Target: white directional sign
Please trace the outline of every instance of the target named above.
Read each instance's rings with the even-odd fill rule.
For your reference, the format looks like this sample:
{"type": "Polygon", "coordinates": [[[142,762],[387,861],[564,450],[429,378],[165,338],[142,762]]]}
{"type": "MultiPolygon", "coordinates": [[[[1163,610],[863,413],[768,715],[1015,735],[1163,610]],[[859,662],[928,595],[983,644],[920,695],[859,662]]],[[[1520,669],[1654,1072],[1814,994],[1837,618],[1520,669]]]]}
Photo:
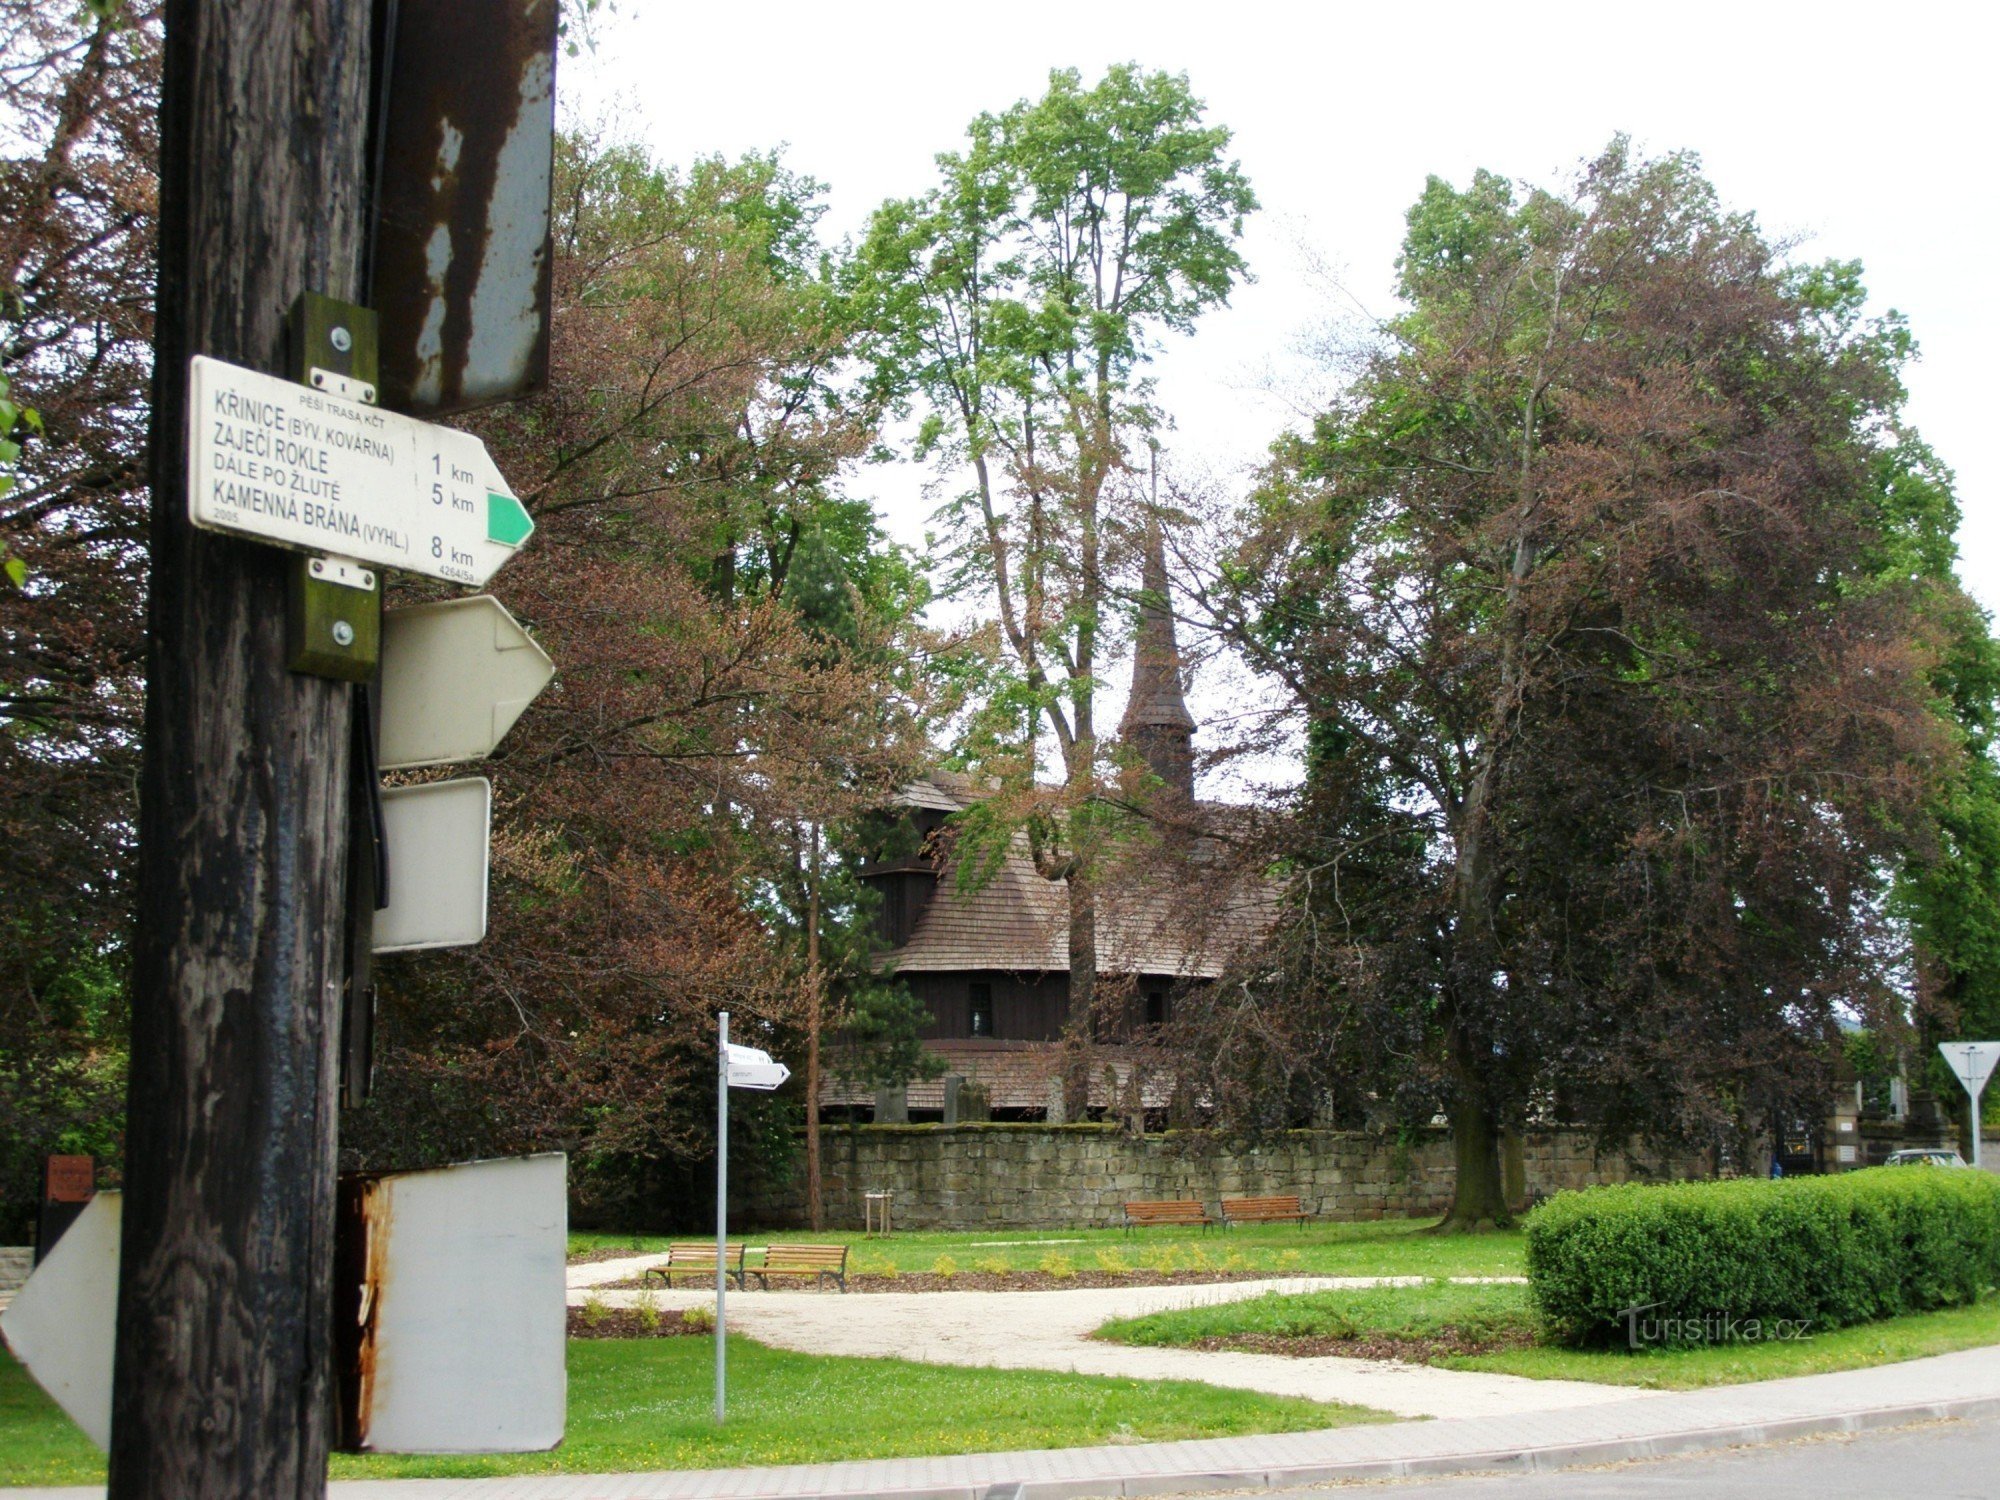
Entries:
{"type": "Polygon", "coordinates": [[[118,1192],[98,1192],[0,1315],[0,1329],[9,1347],[39,1383],[94,1443],[108,1450],[111,1420],[111,1395],[122,1198],[118,1192]]]}
{"type": "Polygon", "coordinates": [[[534,525],[476,437],[203,356],[191,361],[190,440],[190,505],[193,524],[290,547],[386,566],[466,585],[483,585],[525,543],[534,525]]]}
{"type": "Polygon", "coordinates": [[[422,767],[487,757],[554,674],[554,664],[497,600],[482,594],[471,598],[386,611],[383,620],[380,762],[385,769],[422,767]]]}
{"type": "Polygon", "coordinates": [[[384,790],[381,794],[389,875],[389,905],[374,914],[372,949],[377,953],[472,945],[482,941],[486,932],[491,792],[489,781],[476,777],[384,790]]]}
{"type": "Polygon", "coordinates": [[[727,1086],[764,1091],[775,1090],[790,1077],[788,1066],[772,1059],[765,1050],[726,1043],[727,1086]]]}

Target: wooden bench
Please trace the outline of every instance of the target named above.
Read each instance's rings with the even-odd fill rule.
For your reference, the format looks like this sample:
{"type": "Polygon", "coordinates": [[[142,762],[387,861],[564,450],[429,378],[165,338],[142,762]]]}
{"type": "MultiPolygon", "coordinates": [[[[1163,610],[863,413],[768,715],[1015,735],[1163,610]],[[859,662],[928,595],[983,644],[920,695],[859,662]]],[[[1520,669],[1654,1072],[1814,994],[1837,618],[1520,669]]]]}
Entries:
{"type": "Polygon", "coordinates": [[[1201,1226],[1204,1230],[1214,1222],[1205,1212],[1203,1204],[1198,1200],[1162,1200],[1158,1201],[1129,1201],[1124,1204],[1125,1225],[1128,1235],[1132,1228],[1159,1225],[1201,1226]]]}
{"type": "Polygon", "coordinates": [[[1222,1221],[1225,1227],[1236,1224],[1267,1222],[1304,1222],[1309,1216],[1297,1194],[1281,1196],[1225,1198],[1221,1200],[1222,1221]]]}
{"type": "Polygon", "coordinates": [[[768,1291],[771,1276],[811,1278],[822,1284],[830,1279],[845,1293],[845,1271],[848,1249],[846,1245],[784,1244],[772,1244],[766,1251],[762,1263],[747,1266],[747,1273],[758,1277],[761,1285],[768,1291]]]}
{"type": "MultiPolygon", "coordinates": [[[[705,1277],[712,1281],[716,1271],[716,1245],[712,1242],[669,1243],[666,1262],[647,1267],[641,1279],[658,1276],[671,1288],[675,1277],[705,1277]]],[[[727,1274],[739,1288],[744,1286],[746,1245],[738,1243],[725,1245],[724,1265],[727,1274]]]]}

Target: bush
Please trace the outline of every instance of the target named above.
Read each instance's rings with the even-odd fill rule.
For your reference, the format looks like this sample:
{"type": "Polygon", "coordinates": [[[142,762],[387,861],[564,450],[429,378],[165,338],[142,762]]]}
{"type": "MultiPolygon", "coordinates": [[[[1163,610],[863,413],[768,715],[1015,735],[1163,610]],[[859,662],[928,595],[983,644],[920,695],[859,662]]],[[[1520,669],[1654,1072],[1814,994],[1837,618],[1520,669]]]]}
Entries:
{"type": "Polygon", "coordinates": [[[1554,1336],[1576,1345],[1624,1338],[1632,1310],[1640,1309],[1663,1343],[1705,1342],[1758,1334],[1742,1324],[1790,1319],[1815,1331],[1975,1300],[2000,1277],[2000,1181],[1979,1171],[1894,1166],[1829,1177],[1603,1187],[1559,1194],[1532,1212],[1525,1223],[1527,1267],[1533,1299],[1554,1336]]]}

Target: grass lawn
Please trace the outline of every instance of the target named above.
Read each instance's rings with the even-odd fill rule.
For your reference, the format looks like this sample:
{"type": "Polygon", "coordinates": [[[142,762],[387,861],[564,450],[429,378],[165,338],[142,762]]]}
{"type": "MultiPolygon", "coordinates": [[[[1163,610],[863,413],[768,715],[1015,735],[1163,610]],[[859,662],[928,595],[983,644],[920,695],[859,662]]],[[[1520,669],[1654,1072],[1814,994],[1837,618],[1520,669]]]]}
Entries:
{"type": "MultiPolygon", "coordinates": [[[[336,1456],[331,1469],[336,1478],[433,1477],[666,1470],[908,1456],[1308,1430],[1390,1418],[1375,1411],[1179,1382],[1156,1382],[1038,1372],[921,1366],[897,1360],[811,1357],[730,1339],[730,1422],[719,1432],[712,1422],[713,1342],[705,1337],[578,1341],[569,1345],[570,1413],[566,1441],[554,1453],[464,1457],[336,1456]]],[[[99,1454],[10,1357],[0,1352],[0,1485],[100,1483],[105,1474],[99,1454]]]]}
{"type": "MultiPolygon", "coordinates": [[[[1045,1257],[1059,1254],[1078,1270],[1181,1270],[1215,1268],[1262,1271],[1274,1274],[1469,1276],[1521,1275],[1524,1240],[1517,1230],[1473,1235],[1432,1235],[1426,1232],[1433,1218],[1348,1223],[1311,1222],[1306,1225],[1256,1225],[1205,1233],[1155,1229],[1126,1233],[1119,1229],[898,1233],[888,1238],[865,1238],[857,1232],[747,1232],[740,1237],[755,1245],[791,1241],[851,1244],[850,1270],[859,1274],[932,1271],[943,1256],[959,1270],[1036,1270],[1045,1257]]],[[[574,1232],[570,1236],[570,1254],[621,1248],[635,1254],[664,1249],[670,1238],[701,1237],[574,1232]]]]}
{"type": "MultiPolygon", "coordinates": [[[[1832,1330],[1805,1339],[1632,1352],[1623,1348],[1578,1350],[1542,1345],[1477,1354],[1442,1352],[1432,1362],[1447,1368],[1665,1389],[1685,1389],[1860,1368],[2000,1343],[2000,1296],[1990,1295],[1978,1304],[1832,1330]]],[[[1208,1307],[1184,1309],[1106,1324],[1098,1336],[1141,1345],[1185,1345],[1216,1338],[1340,1339],[1435,1339],[1449,1330],[1473,1339],[1516,1337],[1537,1328],[1526,1287],[1437,1285],[1262,1297],[1208,1307]]]]}
{"type": "Polygon", "coordinates": [[[1524,1286],[1433,1284],[1415,1287],[1393,1287],[1287,1295],[1270,1294],[1228,1303],[1179,1309],[1107,1323],[1097,1336],[1116,1342],[1152,1346],[1187,1346],[1208,1338],[1254,1335],[1285,1339],[1381,1337],[1401,1339],[1434,1339],[1454,1328],[1471,1337],[1480,1338],[1532,1331],[1537,1323],[1524,1286]]]}
{"type": "Polygon", "coordinates": [[[1688,1389],[1862,1368],[2000,1343],[2000,1297],[1989,1295],[1978,1304],[1901,1317],[1824,1332],[1800,1340],[1718,1345],[1671,1350],[1571,1350],[1547,1346],[1445,1358],[1439,1363],[1451,1368],[1492,1371],[1538,1378],[1582,1380],[1659,1389],[1688,1389]]]}

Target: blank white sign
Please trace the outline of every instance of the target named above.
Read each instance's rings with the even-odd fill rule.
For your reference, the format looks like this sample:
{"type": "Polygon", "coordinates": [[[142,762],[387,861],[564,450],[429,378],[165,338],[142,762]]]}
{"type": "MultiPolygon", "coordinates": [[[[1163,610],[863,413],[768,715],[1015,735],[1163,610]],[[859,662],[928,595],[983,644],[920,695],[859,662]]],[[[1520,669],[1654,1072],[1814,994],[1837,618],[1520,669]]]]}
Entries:
{"type": "Polygon", "coordinates": [[[374,915],[373,950],[378,953],[473,945],[484,939],[487,923],[491,788],[485,778],[462,778],[420,786],[386,789],[382,794],[389,872],[389,904],[374,915]]]}

